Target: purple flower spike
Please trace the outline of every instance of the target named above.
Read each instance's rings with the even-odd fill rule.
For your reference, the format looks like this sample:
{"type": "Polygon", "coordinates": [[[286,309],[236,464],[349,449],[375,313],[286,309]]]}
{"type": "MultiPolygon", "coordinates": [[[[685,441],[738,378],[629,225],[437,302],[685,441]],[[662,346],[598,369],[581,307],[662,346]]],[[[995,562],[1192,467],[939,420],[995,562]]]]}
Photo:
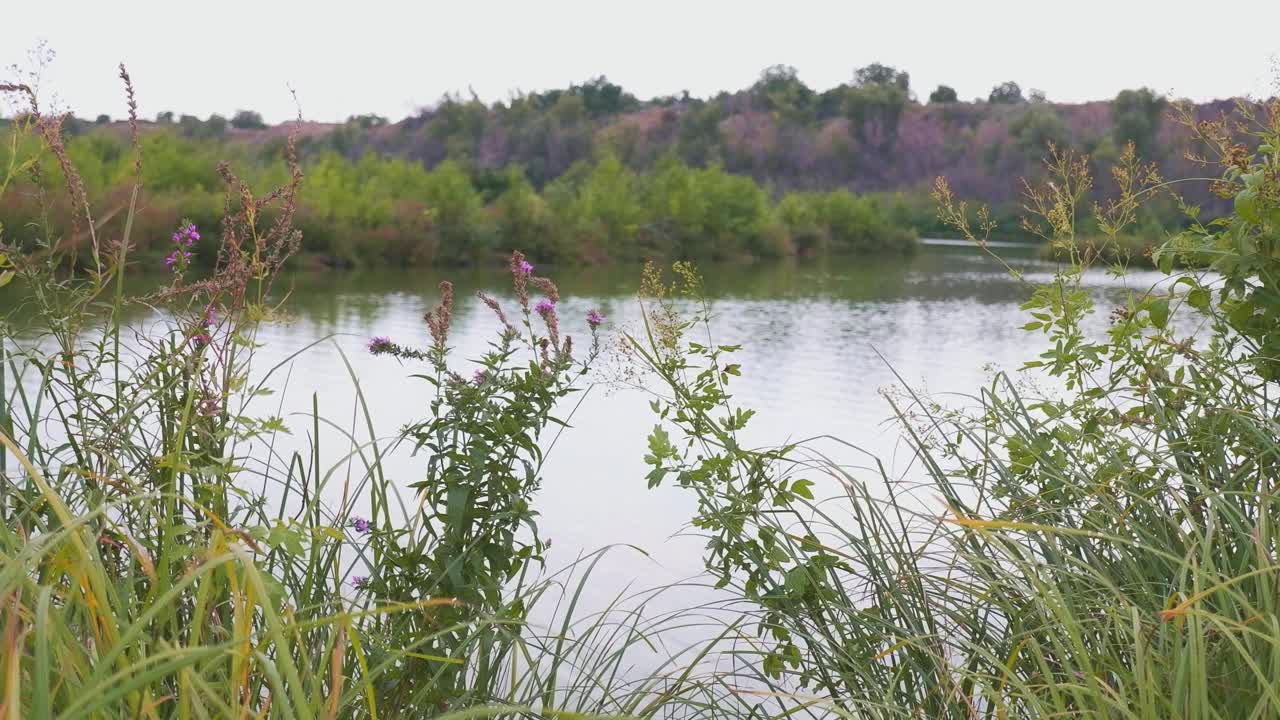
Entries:
{"type": "Polygon", "coordinates": [[[170,255],[165,258],[165,265],[170,269],[175,270],[180,269],[180,266],[184,266],[186,262],[190,260],[191,256],[191,252],[180,250],[174,250],[170,255]]]}
{"type": "Polygon", "coordinates": [[[543,298],[535,306],[535,311],[544,317],[555,310],[555,303],[548,299],[543,298]]]}
{"type": "Polygon", "coordinates": [[[196,241],[200,240],[200,234],[194,224],[189,224],[181,228],[173,234],[172,239],[175,245],[189,247],[193,245],[196,241]]]}
{"type": "Polygon", "coordinates": [[[360,590],[367,588],[369,579],[367,576],[359,575],[351,576],[350,583],[355,589],[360,590]]]}
{"type": "Polygon", "coordinates": [[[525,275],[531,275],[534,269],[534,266],[526,260],[521,262],[520,269],[525,275]]]}
{"type": "Polygon", "coordinates": [[[382,354],[390,351],[393,346],[392,340],[384,336],[376,336],[369,340],[367,346],[370,353],[376,355],[382,354]]]}
{"type": "Polygon", "coordinates": [[[593,329],[596,328],[605,322],[606,318],[599,310],[592,308],[587,314],[586,318],[587,322],[593,329]]]}
{"type": "Polygon", "coordinates": [[[486,380],[488,375],[485,369],[477,369],[473,375],[473,380],[476,385],[480,385],[486,380]]]}
{"type": "Polygon", "coordinates": [[[373,525],[370,521],[360,516],[355,516],[351,523],[352,527],[360,534],[367,535],[373,531],[373,525]]]}

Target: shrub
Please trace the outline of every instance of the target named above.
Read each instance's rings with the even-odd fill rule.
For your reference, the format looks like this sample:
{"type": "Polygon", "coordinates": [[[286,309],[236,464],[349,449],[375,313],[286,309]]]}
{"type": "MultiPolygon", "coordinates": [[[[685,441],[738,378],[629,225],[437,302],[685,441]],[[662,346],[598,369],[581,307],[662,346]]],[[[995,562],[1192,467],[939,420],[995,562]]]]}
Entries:
{"type": "MultiPolygon", "coordinates": [[[[1095,299],[1080,283],[1096,256],[1072,253],[1049,284],[1027,285],[1028,331],[1047,335],[1047,349],[1023,369],[1056,384],[1052,393],[1000,373],[974,397],[974,407],[950,408],[906,390],[890,399],[923,474],[923,485],[893,478],[877,463],[863,473],[827,459],[817,441],[762,448],[741,441],[754,413],[734,404],[730,387],[743,368],[733,361],[734,346],[717,345],[697,274],[680,264],[670,285],[652,267],[645,273],[643,332],[628,337],[629,348],[663,388],[653,406],[659,422],[649,436],[649,485],[672,482],[698,498],[692,525],[707,537],[705,566],[722,586],[748,601],[757,641],[737,654],[773,692],[792,698],[802,687],[838,715],[865,717],[1242,717],[1270,715],[1278,711],[1280,622],[1275,611],[1279,507],[1269,486],[1280,458],[1275,404],[1280,313],[1272,312],[1275,228],[1280,182],[1269,168],[1280,159],[1280,102],[1266,116],[1252,116],[1260,151],[1253,156],[1225,121],[1195,126],[1223,173],[1214,190],[1236,204],[1230,216],[1203,224],[1190,206],[1191,226],[1155,251],[1157,265],[1172,275],[1164,285],[1129,288],[1103,332],[1089,330],[1095,299]],[[816,476],[835,477],[847,497],[815,502],[816,476]],[[1184,332],[1206,328],[1203,340],[1184,332]]],[[[1084,196],[1091,184],[1087,162],[1071,152],[1054,151],[1048,165],[1051,182],[1027,186],[1027,225],[1071,249],[1084,196]]],[[[1171,187],[1129,149],[1113,172],[1120,193],[1096,207],[1094,223],[1113,243],[1130,228],[1146,195],[1171,187]]],[[[943,218],[983,248],[993,226],[985,209],[974,219],[941,178],[936,187],[943,218]]]]}

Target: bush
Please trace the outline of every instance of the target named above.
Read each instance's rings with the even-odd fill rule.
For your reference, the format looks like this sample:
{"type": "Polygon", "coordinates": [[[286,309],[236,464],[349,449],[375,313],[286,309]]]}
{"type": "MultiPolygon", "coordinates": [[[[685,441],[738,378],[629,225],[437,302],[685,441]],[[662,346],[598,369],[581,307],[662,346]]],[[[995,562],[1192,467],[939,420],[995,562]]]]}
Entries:
{"type": "Polygon", "coordinates": [[[929,95],[929,104],[944,104],[957,102],[958,97],[956,91],[951,87],[944,85],[940,85],[929,95]]]}
{"type": "Polygon", "coordinates": [[[1012,81],[1008,81],[994,87],[991,91],[988,98],[988,102],[994,104],[1020,104],[1025,102],[1021,88],[1018,83],[1012,81]]]}
{"type": "MultiPolygon", "coordinates": [[[[598,349],[599,313],[560,320],[555,286],[513,255],[510,268],[518,307],[510,317],[489,297],[498,338],[473,375],[463,378],[449,362],[450,287],[427,318],[432,344],[424,350],[374,337],[368,349],[411,363],[423,362],[434,397],[421,420],[390,441],[377,436],[367,406],[361,417],[369,431],[329,457],[319,428],[334,424],[315,413],[303,419],[311,434],[287,457],[276,454],[289,430],[284,418],[250,409],[269,391],[275,369],[254,371],[260,330],[281,317],[274,281],[299,243],[291,213],[302,176],[289,140],[286,185],[259,195],[226,166],[221,238],[202,237],[198,225],[184,220],[168,238],[170,283],[138,293],[124,274],[132,251],[128,227],[111,243],[90,217],[76,218],[87,230],[88,273],[69,258],[78,249],[45,235],[31,252],[9,248],[0,257],[0,286],[17,280],[24,324],[37,335],[13,336],[6,312],[0,330],[0,580],[5,715],[27,718],[219,717],[336,718],[502,715],[680,713],[678,708],[732,704],[734,698],[685,674],[600,689],[578,685],[578,676],[605,679],[630,662],[625,647],[662,640],[670,632],[627,606],[580,622],[558,605],[581,592],[600,553],[564,574],[533,579],[542,556],[532,510],[554,402],[574,391],[598,349]],[[429,451],[419,503],[401,501],[380,463],[397,446],[413,443],[429,451]],[[527,613],[547,605],[558,632],[527,627],[527,613]],[[144,335],[127,327],[127,313],[162,311],[144,335]],[[575,359],[568,331],[585,323],[590,340],[575,359]]],[[[46,157],[36,150],[4,165],[2,188],[46,157]]],[[[73,165],[67,164],[69,213],[89,213],[73,165]]],[[[446,186],[455,184],[447,167],[437,178],[446,186]]],[[[24,136],[7,146],[30,150],[24,136]]]]}
{"type": "MultiPolygon", "coordinates": [[[[643,333],[628,337],[630,349],[663,388],[653,406],[659,422],[649,437],[650,486],[671,482],[698,498],[692,525],[707,537],[705,563],[717,583],[748,601],[758,640],[736,652],[776,694],[806,689],[840,716],[962,718],[991,717],[1248,717],[1280,711],[1280,617],[1271,606],[1277,590],[1280,507],[1269,487],[1280,462],[1275,383],[1280,376],[1280,319],[1267,278],[1276,272],[1272,218],[1280,209],[1280,179],[1266,169],[1280,159],[1280,102],[1267,115],[1253,118],[1261,154],[1247,157],[1228,123],[1193,123],[1223,172],[1215,191],[1234,199],[1237,212],[1208,224],[1197,221],[1154,252],[1170,283],[1130,288],[1101,333],[1089,329],[1095,299],[1080,282],[1097,256],[1072,253],[1050,283],[1027,284],[1028,331],[1046,335],[1047,348],[1023,370],[1057,389],[1044,393],[1001,373],[974,397],[974,407],[951,408],[905,389],[890,400],[924,475],[924,486],[895,479],[877,465],[863,473],[829,461],[816,441],[761,448],[739,442],[754,414],[731,403],[730,384],[743,370],[731,357],[737,347],[717,345],[698,277],[688,266],[676,265],[676,283],[666,284],[654,267],[645,271],[643,333]],[[848,492],[841,502],[815,502],[813,475],[833,475],[848,492]],[[1210,269],[1173,272],[1177,262],[1210,269]],[[1204,341],[1184,333],[1207,328],[1204,341]]],[[[1054,151],[1045,184],[1027,186],[1027,225],[1071,248],[1089,165],[1074,153],[1054,151]]],[[[1131,144],[1112,173],[1120,194],[1097,206],[1093,223],[1114,243],[1132,226],[1143,197],[1171,186],[1138,161],[1131,144]]],[[[936,187],[942,217],[982,248],[992,227],[984,210],[976,221],[941,178],[936,187]]]]}
{"type": "Polygon", "coordinates": [[[248,110],[238,110],[233,116],[230,122],[231,126],[238,129],[263,129],[267,127],[260,113],[248,110]]]}

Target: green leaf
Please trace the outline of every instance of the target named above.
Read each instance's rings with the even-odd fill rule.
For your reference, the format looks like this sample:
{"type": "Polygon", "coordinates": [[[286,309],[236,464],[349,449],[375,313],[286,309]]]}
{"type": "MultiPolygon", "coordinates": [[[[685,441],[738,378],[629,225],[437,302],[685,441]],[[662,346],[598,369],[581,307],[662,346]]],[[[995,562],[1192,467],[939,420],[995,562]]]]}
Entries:
{"type": "Polygon", "coordinates": [[[659,462],[664,458],[675,456],[675,448],[671,445],[669,435],[661,425],[656,425],[648,438],[648,446],[652,457],[659,462]]]}
{"type": "Polygon", "coordinates": [[[1187,303],[1197,310],[1206,311],[1209,309],[1211,301],[1211,295],[1209,291],[1203,288],[1198,287],[1187,294],[1187,303]]]}
{"type": "Polygon", "coordinates": [[[1236,214],[1251,224],[1258,224],[1261,220],[1257,210],[1257,192],[1251,189],[1246,189],[1236,195],[1234,204],[1236,214]]]}
{"type": "Polygon", "coordinates": [[[805,479],[801,479],[794,482],[791,487],[791,492],[798,496],[802,497],[809,500],[813,500],[814,496],[810,489],[814,482],[805,479]]]}
{"type": "Polygon", "coordinates": [[[1148,306],[1148,312],[1154,326],[1160,329],[1165,329],[1167,325],[1170,311],[1168,299],[1151,300],[1148,306]]]}

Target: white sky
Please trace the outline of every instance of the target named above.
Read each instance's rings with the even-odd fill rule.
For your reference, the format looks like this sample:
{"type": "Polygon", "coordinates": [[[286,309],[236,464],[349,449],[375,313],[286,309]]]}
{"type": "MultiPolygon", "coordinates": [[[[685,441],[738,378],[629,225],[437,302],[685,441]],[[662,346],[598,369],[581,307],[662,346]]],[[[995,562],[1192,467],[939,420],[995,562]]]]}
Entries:
{"type": "Polygon", "coordinates": [[[909,71],[913,89],[923,98],[940,82],[954,86],[963,100],[986,95],[993,85],[1011,79],[1063,102],[1110,98],[1121,89],[1142,86],[1199,100],[1246,94],[1269,96],[1275,92],[1280,33],[1272,32],[1279,0],[1225,0],[1192,4],[1184,0],[881,0],[873,2],[670,0],[470,0],[399,2],[384,0],[288,2],[273,0],[137,1],[0,0],[0,66],[25,62],[26,51],[44,39],[57,54],[44,85],[80,117],[125,115],[114,66],[125,60],[137,87],[143,117],[165,110],[204,116],[250,107],[275,122],[295,114],[288,87],[296,88],[307,119],[336,120],[367,111],[399,119],[450,90],[473,88],[486,101],[505,98],[511,90],[542,90],[604,74],[641,98],[689,90],[699,97],[750,85],[766,65],[793,64],[804,81],[819,91],[850,79],[854,68],[879,60],[909,71]]]}

